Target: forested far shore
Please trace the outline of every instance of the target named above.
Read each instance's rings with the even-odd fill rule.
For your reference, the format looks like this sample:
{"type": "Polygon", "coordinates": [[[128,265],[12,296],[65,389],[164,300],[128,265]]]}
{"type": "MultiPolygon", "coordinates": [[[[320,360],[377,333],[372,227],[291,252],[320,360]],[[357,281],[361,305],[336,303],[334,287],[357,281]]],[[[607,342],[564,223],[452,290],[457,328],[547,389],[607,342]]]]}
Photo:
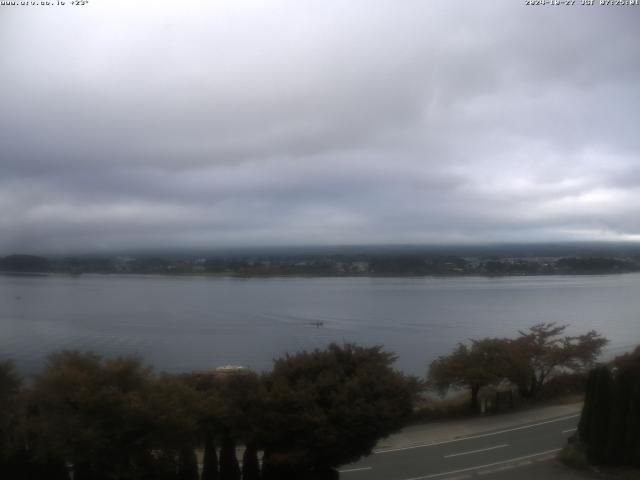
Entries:
{"type": "Polygon", "coordinates": [[[114,274],[214,275],[227,276],[437,276],[471,276],[570,275],[627,273],[640,271],[640,255],[622,256],[599,256],[595,255],[558,257],[536,256],[517,257],[499,256],[482,257],[449,255],[385,254],[371,255],[356,254],[350,255],[296,255],[258,256],[254,255],[202,257],[146,256],[86,256],[55,258],[16,254],[0,258],[0,271],[12,273],[63,273],[77,275],[87,273],[114,274]]]}

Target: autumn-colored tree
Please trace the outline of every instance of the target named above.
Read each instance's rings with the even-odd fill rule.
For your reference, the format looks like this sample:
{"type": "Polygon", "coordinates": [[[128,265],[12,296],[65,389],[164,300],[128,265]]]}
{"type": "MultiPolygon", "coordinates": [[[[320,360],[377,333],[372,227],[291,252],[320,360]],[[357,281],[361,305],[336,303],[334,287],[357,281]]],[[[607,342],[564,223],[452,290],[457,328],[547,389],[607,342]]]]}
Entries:
{"type": "Polygon", "coordinates": [[[497,338],[486,338],[478,340],[471,340],[471,345],[459,344],[451,354],[440,357],[431,363],[428,376],[429,384],[437,389],[441,394],[445,394],[450,387],[467,388],[470,393],[470,410],[476,414],[480,409],[478,395],[481,388],[501,381],[507,376],[510,357],[509,340],[497,338]]]}
{"type": "Polygon", "coordinates": [[[509,377],[517,387],[521,397],[530,398],[537,396],[547,381],[556,373],[560,371],[582,372],[588,370],[594,363],[608,341],[597,332],[593,330],[581,335],[573,336],[563,335],[568,325],[559,325],[552,323],[539,323],[531,327],[526,331],[519,331],[520,336],[511,342],[511,356],[509,377]]]}

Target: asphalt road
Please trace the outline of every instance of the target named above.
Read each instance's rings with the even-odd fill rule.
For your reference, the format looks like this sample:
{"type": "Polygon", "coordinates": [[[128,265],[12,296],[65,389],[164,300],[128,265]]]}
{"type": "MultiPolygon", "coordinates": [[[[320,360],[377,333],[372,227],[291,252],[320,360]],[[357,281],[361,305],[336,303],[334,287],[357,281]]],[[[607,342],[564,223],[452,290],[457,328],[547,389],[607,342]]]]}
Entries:
{"type": "Polygon", "coordinates": [[[577,414],[494,431],[490,431],[467,437],[435,443],[383,450],[379,450],[370,456],[340,469],[342,480],[395,480],[460,479],[478,475],[488,479],[507,470],[532,464],[553,457],[566,443],[567,439],[575,430],[580,415],[577,414]]]}

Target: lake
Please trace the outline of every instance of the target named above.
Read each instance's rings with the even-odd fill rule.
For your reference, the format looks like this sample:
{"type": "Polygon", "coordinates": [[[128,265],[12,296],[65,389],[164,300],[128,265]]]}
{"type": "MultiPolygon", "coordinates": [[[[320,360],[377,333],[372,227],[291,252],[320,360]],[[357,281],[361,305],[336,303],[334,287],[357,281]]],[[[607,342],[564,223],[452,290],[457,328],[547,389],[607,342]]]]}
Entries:
{"type": "Polygon", "coordinates": [[[488,336],[510,336],[535,323],[552,321],[569,324],[572,333],[595,329],[611,339],[607,354],[617,354],[640,343],[640,274],[596,276],[568,276],[421,278],[236,278],[99,275],[0,276],[0,358],[12,358],[24,374],[37,373],[48,353],[67,348],[90,350],[109,356],[136,353],[160,370],[172,372],[209,369],[228,364],[243,365],[259,370],[269,369],[273,359],[287,352],[324,347],[330,342],[353,342],[368,346],[381,344],[398,355],[396,367],[409,373],[423,375],[429,362],[439,355],[449,352],[457,342],[488,336]],[[324,322],[320,328],[312,322],[324,322]]]}

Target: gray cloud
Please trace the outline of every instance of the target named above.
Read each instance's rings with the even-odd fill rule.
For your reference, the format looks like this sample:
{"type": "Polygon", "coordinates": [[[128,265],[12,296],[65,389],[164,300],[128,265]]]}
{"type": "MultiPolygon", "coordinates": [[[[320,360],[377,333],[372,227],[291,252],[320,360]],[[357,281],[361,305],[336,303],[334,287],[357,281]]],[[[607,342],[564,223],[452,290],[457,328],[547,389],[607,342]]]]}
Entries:
{"type": "Polygon", "coordinates": [[[640,106],[639,7],[526,7],[519,2],[317,1],[248,1],[138,3],[98,0],[85,7],[1,7],[0,106],[0,251],[53,251],[170,246],[204,247],[273,244],[399,243],[640,239],[640,142],[636,119],[640,106]]]}

